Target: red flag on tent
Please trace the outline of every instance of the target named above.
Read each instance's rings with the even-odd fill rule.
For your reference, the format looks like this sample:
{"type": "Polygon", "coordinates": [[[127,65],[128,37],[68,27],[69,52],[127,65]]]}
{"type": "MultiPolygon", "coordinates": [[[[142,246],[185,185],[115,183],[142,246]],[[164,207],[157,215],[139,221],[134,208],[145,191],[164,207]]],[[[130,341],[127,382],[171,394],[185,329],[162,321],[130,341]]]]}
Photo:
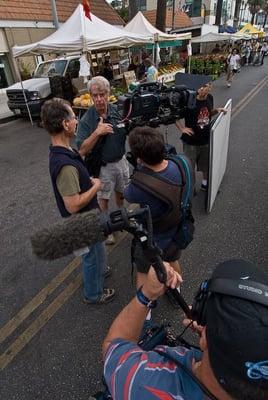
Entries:
{"type": "Polygon", "coordinates": [[[85,14],[85,16],[91,20],[90,9],[89,0],[82,0],[82,3],[85,14]]]}

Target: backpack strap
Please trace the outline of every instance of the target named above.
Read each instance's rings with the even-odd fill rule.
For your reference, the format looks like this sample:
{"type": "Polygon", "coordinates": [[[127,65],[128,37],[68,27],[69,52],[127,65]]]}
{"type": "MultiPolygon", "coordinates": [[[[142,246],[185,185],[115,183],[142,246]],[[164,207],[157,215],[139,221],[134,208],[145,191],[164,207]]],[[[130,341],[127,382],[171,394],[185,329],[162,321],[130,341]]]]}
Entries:
{"type": "Polygon", "coordinates": [[[153,219],[154,230],[160,232],[167,230],[180,222],[181,216],[182,188],[182,184],[174,183],[151,170],[146,168],[141,171],[137,170],[134,174],[132,179],[132,183],[137,186],[156,197],[166,204],[167,208],[166,212],[159,217],[153,219]]]}
{"type": "Polygon", "coordinates": [[[182,179],[182,196],[181,209],[183,214],[187,212],[188,209],[190,209],[193,192],[193,171],[192,164],[190,160],[187,156],[180,154],[176,154],[178,155],[172,155],[167,158],[171,160],[178,166],[178,167],[180,171],[182,179]]]}

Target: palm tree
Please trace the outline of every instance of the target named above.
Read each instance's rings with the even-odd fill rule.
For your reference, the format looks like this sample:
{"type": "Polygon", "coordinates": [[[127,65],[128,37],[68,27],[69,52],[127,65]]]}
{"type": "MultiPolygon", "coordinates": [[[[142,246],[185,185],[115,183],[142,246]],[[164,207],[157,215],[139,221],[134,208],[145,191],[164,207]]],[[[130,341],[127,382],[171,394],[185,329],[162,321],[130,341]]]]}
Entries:
{"type": "Polygon", "coordinates": [[[160,30],[165,32],[166,26],[166,0],[157,0],[157,4],[156,19],[156,28],[160,30]]]}
{"type": "Polygon", "coordinates": [[[130,20],[137,14],[138,10],[137,0],[130,0],[129,3],[128,12],[129,10],[129,20],[130,20]]]}

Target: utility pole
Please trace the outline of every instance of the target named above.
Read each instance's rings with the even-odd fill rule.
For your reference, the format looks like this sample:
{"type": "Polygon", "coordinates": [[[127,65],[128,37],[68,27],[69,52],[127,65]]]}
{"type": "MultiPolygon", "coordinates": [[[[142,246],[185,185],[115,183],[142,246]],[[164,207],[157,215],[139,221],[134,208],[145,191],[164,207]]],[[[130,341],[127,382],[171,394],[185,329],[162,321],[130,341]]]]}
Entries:
{"type": "Polygon", "coordinates": [[[175,28],[175,4],[176,0],[173,0],[172,7],[172,30],[176,29],[175,28]]]}
{"type": "Polygon", "coordinates": [[[221,18],[222,10],[223,0],[219,0],[217,1],[216,16],[215,25],[216,25],[220,26],[221,24],[221,18]]]}
{"type": "Polygon", "coordinates": [[[59,24],[56,5],[56,0],[50,0],[51,4],[52,15],[53,17],[53,22],[56,29],[59,29],[59,24]]]}

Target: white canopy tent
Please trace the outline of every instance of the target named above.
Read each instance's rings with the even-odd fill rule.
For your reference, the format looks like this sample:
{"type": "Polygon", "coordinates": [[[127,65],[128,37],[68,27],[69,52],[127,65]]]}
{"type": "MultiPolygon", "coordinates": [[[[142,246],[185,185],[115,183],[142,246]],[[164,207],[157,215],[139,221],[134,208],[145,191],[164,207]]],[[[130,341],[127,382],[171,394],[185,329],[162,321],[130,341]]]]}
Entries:
{"type": "Polygon", "coordinates": [[[224,41],[235,41],[239,40],[248,39],[248,35],[235,34],[221,33],[213,33],[211,32],[197,37],[195,37],[190,41],[193,43],[208,43],[224,41]]]}
{"type": "Polygon", "coordinates": [[[150,39],[153,40],[156,33],[158,36],[157,41],[165,41],[184,40],[191,39],[191,32],[179,34],[171,34],[165,33],[161,31],[156,28],[145,18],[143,14],[139,11],[131,21],[125,26],[124,30],[132,33],[139,34],[146,36],[150,39]]]}
{"type": "Polygon", "coordinates": [[[130,47],[134,45],[143,44],[150,42],[154,40],[142,34],[131,33],[124,29],[118,28],[103,21],[91,13],[92,22],[85,15],[81,3],[66,22],[55,32],[43,40],[28,45],[20,46],[14,46],[12,49],[14,57],[18,57],[27,54],[45,54],[50,52],[59,53],[98,50],[104,49],[123,48],[130,47]]]}

